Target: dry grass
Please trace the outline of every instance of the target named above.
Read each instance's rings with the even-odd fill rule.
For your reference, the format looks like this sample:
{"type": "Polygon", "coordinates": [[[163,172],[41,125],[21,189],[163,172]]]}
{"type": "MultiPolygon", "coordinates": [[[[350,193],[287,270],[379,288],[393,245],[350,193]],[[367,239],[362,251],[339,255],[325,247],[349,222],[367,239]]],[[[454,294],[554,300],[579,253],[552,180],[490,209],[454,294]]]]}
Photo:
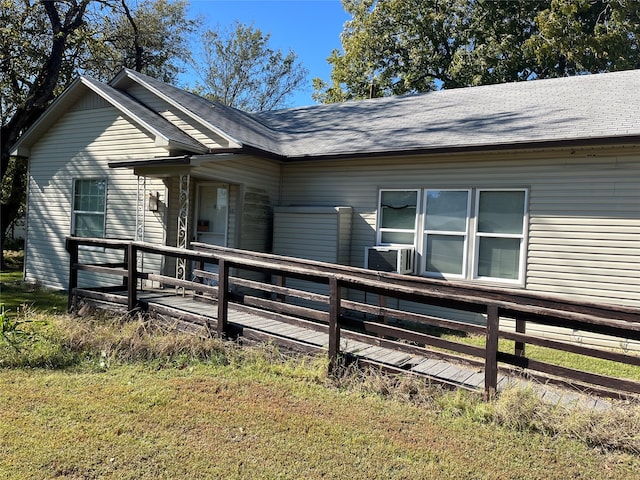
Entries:
{"type": "Polygon", "coordinates": [[[54,321],[58,332],[64,332],[61,341],[65,349],[78,353],[85,352],[99,353],[104,362],[160,361],[171,359],[214,361],[224,362],[231,350],[230,345],[214,338],[202,338],[180,332],[140,314],[131,317],[94,312],[84,317],[70,316],[59,317],[54,321]]]}
{"type": "MultiPolygon", "coordinates": [[[[87,371],[8,370],[0,376],[0,394],[9,408],[0,409],[0,478],[133,479],[215,478],[234,479],[422,479],[426,478],[473,479],[519,478],[524,479],[580,478],[585,479],[638,479],[639,459],[631,455],[595,450],[568,438],[506,428],[490,422],[479,422],[463,414],[468,398],[451,394],[459,409],[447,408],[437,395],[422,406],[391,398],[397,394],[414,398],[417,387],[399,383],[384,396],[344,387],[327,388],[328,378],[318,382],[318,372],[302,375],[293,368],[295,357],[281,356],[271,347],[250,349],[249,360],[217,366],[203,364],[158,370],[141,363],[112,365],[103,372],[87,371]],[[282,364],[269,367],[264,361],[279,359],[282,364]]],[[[382,378],[372,383],[386,384],[382,378]]]]}
{"type": "Polygon", "coordinates": [[[419,377],[386,375],[372,370],[360,370],[350,366],[340,376],[326,379],[332,387],[366,395],[374,394],[382,397],[428,409],[444,417],[468,419],[479,424],[491,424],[521,432],[534,432],[550,437],[562,437],[576,439],[588,446],[605,451],[618,451],[640,456],[640,404],[633,402],[614,402],[610,409],[599,410],[586,408],[577,404],[562,405],[546,403],[532,390],[514,387],[504,391],[491,402],[484,402],[479,394],[462,390],[450,391],[419,377]]]}
{"type": "Polygon", "coordinates": [[[416,377],[393,376],[349,366],[337,377],[326,376],[327,358],[292,355],[269,344],[251,347],[178,333],[143,316],[123,317],[93,313],[85,317],[43,314],[26,310],[22,315],[40,321],[32,324],[35,334],[19,353],[0,348],[0,395],[6,408],[0,409],[0,479],[25,478],[266,478],[352,478],[357,479],[488,478],[565,478],[640,479],[640,407],[631,404],[607,411],[586,411],[543,404],[532,392],[511,389],[489,404],[467,391],[450,392],[416,377]]]}

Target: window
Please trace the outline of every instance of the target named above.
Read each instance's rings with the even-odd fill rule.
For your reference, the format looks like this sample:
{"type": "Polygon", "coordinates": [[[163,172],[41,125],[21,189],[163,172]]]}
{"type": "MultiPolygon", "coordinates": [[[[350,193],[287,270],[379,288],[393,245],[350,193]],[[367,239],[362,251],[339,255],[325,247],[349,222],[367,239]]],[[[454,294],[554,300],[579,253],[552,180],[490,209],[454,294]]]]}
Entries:
{"type": "Polygon", "coordinates": [[[471,190],[425,190],[424,219],[424,239],[423,271],[427,274],[463,276],[466,270],[466,254],[468,242],[468,227],[471,190]]]}
{"type": "Polygon", "coordinates": [[[467,189],[384,190],[380,192],[378,235],[378,245],[416,245],[421,264],[420,275],[455,279],[480,280],[514,283],[522,283],[524,275],[527,198],[528,191],[524,189],[467,189]],[[415,231],[422,231],[421,238],[416,238],[415,231]]]}
{"type": "Polygon", "coordinates": [[[83,237],[96,237],[100,238],[105,236],[106,181],[105,179],[76,179],[74,182],[73,205],[72,224],[71,233],[76,236],[83,237]]]}
{"type": "Polygon", "coordinates": [[[524,237],[524,225],[526,202],[526,190],[478,190],[476,206],[476,257],[474,273],[474,277],[510,280],[515,281],[521,279],[522,249],[524,237]]]}
{"type": "Polygon", "coordinates": [[[383,245],[415,245],[415,236],[417,220],[418,190],[384,190],[380,191],[379,210],[378,244],[383,245]]]}

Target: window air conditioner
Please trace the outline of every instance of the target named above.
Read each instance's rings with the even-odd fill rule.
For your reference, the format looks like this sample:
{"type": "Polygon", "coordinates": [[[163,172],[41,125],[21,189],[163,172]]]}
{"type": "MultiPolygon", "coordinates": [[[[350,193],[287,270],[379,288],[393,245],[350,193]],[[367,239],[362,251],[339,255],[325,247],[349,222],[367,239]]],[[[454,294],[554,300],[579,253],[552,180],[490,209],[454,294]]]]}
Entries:
{"type": "Polygon", "coordinates": [[[414,247],[373,246],[365,248],[365,268],[367,269],[405,274],[414,272],[414,247]]]}

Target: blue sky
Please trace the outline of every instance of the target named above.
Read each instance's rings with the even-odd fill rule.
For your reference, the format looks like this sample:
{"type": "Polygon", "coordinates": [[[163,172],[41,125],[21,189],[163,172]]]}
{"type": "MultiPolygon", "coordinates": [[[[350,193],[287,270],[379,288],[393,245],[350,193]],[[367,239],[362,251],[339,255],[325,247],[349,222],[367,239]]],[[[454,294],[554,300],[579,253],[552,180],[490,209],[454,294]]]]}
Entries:
{"type": "Polygon", "coordinates": [[[331,69],[326,60],[334,48],[341,48],[340,37],[344,22],[350,18],[344,11],[340,0],[190,0],[190,12],[192,16],[203,15],[205,28],[213,28],[218,24],[223,26],[230,25],[236,20],[246,24],[252,24],[263,32],[271,34],[270,47],[288,52],[290,48],[297,54],[299,59],[309,71],[308,86],[290,99],[290,106],[301,106],[315,103],[311,97],[312,90],[311,79],[317,77],[328,81],[331,69]]]}

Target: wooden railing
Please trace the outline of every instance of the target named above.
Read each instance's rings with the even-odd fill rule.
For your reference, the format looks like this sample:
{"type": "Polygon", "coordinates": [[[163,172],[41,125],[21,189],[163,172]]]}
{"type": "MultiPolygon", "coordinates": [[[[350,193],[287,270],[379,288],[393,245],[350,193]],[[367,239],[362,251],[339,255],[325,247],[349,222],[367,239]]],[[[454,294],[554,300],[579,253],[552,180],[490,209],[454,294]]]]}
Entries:
{"type": "Polygon", "coordinates": [[[536,360],[526,355],[526,345],[534,345],[640,367],[640,356],[554,340],[526,333],[529,322],[548,327],[562,327],[635,341],[640,340],[640,310],[629,307],[573,302],[568,300],[548,298],[523,291],[492,288],[367,270],[345,266],[193,243],[191,250],[120,240],[67,238],[67,248],[70,254],[69,303],[70,309],[78,287],[78,271],[87,271],[118,276],[120,281],[111,287],[101,287],[102,291],[127,289],[127,305],[130,311],[138,306],[137,294],[140,280],[157,282],[165,287],[175,287],[192,291],[199,299],[213,301],[217,306],[217,334],[223,338],[229,331],[228,312],[230,302],[237,308],[257,308],[274,318],[328,333],[330,369],[336,369],[340,362],[340,338],[349,338],[418,355],[435,355],[476,365],[484,369],[486,397],[494,396],[497,388],[498,365],[536,375],[540,373],[559,383],[576,383],[595,392],[610,394],[617,392],[640,393],[640,382],[598,374],[536,360]],[[142,253],[185,259],[192,262],[192,281],[179,280],[168,276],[137,270],[138,258],[142,253]],[[86,264],[79,261],[79,249],[82,245],[120,251],[125,261],[107,264],[86,264]],[[428,313],[434,306],[482,315],[485,321],[478,325],[428,313]],[[484,336],[484,346],[475,346],[439,336],[443,330],[484,336]],[[498,338],[514,341],[513,353],[498,351],[498,338]],[[515,331],[500,329],[501,318],[515,323],[515,331]],[[395,308],[388,307],[391,302],[398,304],[395,308]]]}

